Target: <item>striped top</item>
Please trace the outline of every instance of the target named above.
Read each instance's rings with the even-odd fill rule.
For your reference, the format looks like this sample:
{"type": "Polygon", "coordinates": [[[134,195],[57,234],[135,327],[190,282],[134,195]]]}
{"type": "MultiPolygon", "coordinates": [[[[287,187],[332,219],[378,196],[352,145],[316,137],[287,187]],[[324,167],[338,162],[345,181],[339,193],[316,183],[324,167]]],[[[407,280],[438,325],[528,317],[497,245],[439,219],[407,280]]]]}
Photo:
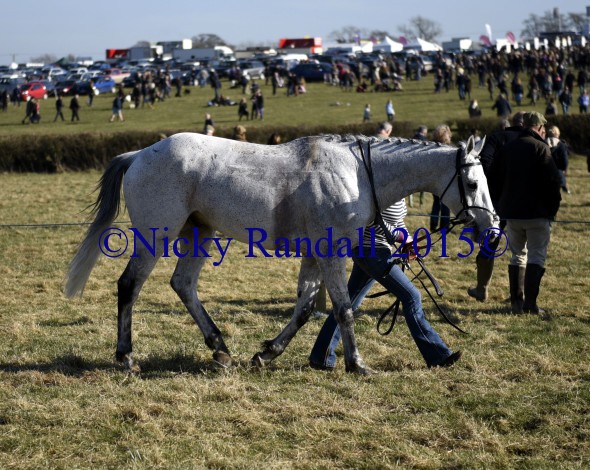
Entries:
{"type": "MultiPolygon", "coordinates": [[[[404,198],[390,206],[381,213],[386,226],[391,234],[396,228],[403,228],[407,230],[405,224],[404,219],[407,214],[407,207],[404,198]]],[[[371,247],[373,243],[376,246],[391,248],[387,240],[381,227],[373,222],[365,228],[363,236],[363,247],[371,247]],[[374,232],[374,242],[372,239],[374,232]]],[[[404,234],[397,232],[394,234],[396,241],[400,242],[404,240],[404,234]]]]}

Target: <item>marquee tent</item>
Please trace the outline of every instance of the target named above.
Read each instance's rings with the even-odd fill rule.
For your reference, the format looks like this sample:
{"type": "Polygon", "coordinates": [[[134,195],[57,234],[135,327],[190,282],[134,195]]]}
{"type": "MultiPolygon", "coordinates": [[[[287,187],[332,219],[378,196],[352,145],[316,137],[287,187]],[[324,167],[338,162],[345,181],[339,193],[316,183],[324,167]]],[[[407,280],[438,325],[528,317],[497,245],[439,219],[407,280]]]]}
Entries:
{"type": "Polygon", "coordinates": [[[373,46],[373,50],[377,51],[394,52],[398,52],[404,49],[403,43],[397,42],[386,36],[381,43],[376,44],[373,46]]]}
{"type": "Polygon", "coordinates": [[[415,42],[410,43],[403,48],[406,49],[410,49],[417,50],[421,52],[443,51],[442,47],[437,44],[426,41],[418,37],[415,42]]]}

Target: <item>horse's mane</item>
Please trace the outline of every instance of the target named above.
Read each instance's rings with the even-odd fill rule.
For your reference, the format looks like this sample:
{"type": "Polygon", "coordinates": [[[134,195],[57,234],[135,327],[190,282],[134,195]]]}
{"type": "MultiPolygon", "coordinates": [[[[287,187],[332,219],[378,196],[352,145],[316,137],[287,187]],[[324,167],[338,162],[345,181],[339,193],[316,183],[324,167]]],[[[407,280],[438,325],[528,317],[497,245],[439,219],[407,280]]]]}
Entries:
{"type": "Polygon", "coordinates": [[[455,149],[457,148],[437,142],[425,140],[409,139],[398,137],[392,137],[385,139],[372,136],[367,136],[360,134],[325,134],[321,136],[326,142],[343,143],[355,143],[357,142],[373,144],[380,143],[382,144],[387,143],[396,146],[401,146],[404,150],[408,150],[419,147],[425,148],[429,146],[436,147],[447,147],[455,149]]]}

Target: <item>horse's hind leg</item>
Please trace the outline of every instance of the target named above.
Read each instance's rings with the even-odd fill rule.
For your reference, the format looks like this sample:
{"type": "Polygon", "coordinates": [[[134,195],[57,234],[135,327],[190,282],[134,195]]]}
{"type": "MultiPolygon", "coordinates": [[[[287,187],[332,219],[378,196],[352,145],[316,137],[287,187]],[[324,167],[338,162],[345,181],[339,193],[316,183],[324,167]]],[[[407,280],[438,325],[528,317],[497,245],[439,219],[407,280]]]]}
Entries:
{"type": "Polygon", "coordinates": [[[307,322],[314,309],[315,303],[315,298],[319,290],[321,282],[321,275],[319,267],[315,259],[310,257],[302,259],[298,283],[298,298],[294,314],[287,325],[275,339],[263,342],[263,350],[255,354],[252,360],[252,364],[257,367],[263,367],[282,353],[300,328],[307,322]]]}
{"type": "Polygon", "coordinates": [[[158,260],[160,255],[154,256],[146,250],[138,247],[138,256],[131,259],[118,282],[118,337],[116,355],[116,359],[124,364],[129,369],[133,368],[132,349],[132,309],[142,287],[158,260]]]}
{"type": "MultiPolygon", "coordinates": [[[[198,257],[192,256],[190,252],[187,256],[179,259],[171,280],[171,286],[178,295],[202,332],[207,346],[214,351],[213,358],[217,363],[228,368],[231,364],[231,357],[223,339],[222,334],[203,306],[198,297],[197,288],[198,278],[201,271],[207,258],[202,256],[198,257]]],[[[199,239],[208,238],[213,235],[213,231],[199,226],[199,239]]],[[[189,241],[188,246],[193,246],[192,235],[185,236],[189,241]]],[[[203,243],[201,245],[207,252],[211,242],[203,243]]]]}

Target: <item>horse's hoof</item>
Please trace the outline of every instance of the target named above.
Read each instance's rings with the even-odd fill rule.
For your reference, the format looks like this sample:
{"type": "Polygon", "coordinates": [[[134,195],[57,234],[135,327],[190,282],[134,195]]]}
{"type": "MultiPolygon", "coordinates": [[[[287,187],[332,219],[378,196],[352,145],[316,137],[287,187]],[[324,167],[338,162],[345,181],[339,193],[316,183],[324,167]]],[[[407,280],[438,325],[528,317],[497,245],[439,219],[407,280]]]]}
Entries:
{"type": "Polygon", "coordinates": [[[350,365],[346,365],[346,372],[348,373],[352,373],[361,375],[366,376],[372,375],[376,373],[374,370],[363,364],[354,364],[350,365]]]}
{"type": "Polygon", "coordinates": [[[116,352],[116,356],[115,356],[117,361],[122,363],[125,362],[127,356],[132,354],[129,352],[122,352],[118,350],[116,352]]]}
{"type": "Polygon", "coordinates": [[[132,353],[124,353],[116,352],[116,359],[123,364],[126,371],[133,374],[139,374],[141,371],[140,367],[134,362],[132,353]]]}
{"type": "Polygon", "coordinates": [[[260,369],[265,367],[270,361],[266,361],[262,358],[260,353],[256,353],[251,360],[251,366],[255,368],[259,368],[260,369]]]}
{"type": "Polygon", "coordinates": [[[231,356],[227,353],[223,351],[218,350],[213,353],[213,361],[219,366],[223,368],[228,368],[232,366],[232,360],[231,356]]]}

